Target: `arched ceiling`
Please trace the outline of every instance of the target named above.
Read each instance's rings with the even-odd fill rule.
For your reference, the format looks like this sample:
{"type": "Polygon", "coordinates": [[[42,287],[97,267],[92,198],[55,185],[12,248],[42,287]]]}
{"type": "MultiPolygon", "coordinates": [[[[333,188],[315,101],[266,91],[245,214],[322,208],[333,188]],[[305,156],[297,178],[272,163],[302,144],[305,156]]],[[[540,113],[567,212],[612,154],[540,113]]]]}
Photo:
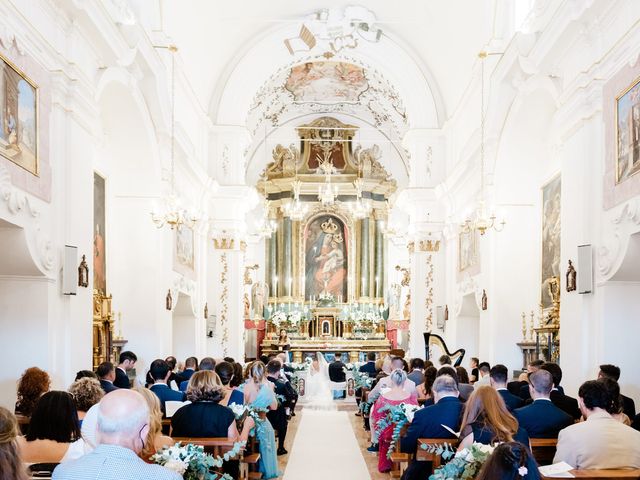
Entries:
{"type": "MultiPolygon", "coordinates": [[[[228,81],[230,71],[241,56],[275,30],[298,32],[306,17],[321,9],[345,10],[351,3],[339,0],[308,1],[282,0],[245,0],[238,2],[199,0],[182,1],[178,0],[135,0],[139,19],[152,31],[164,30],[180,47],[180,55],[196,96],[205,109],[209,109],[221,84],[228,81]]],[[[454,111],[468,83],[477,53],[490,39],[494,26],[495,0],[403,0],[402,4],[385,0],[368,0],[363,4],[375,17],[375,25],[384,32],[382,42],[392,42],[406,53],[429,79],[431,89],[438,92],[442,104],[440,109],[445,116],[454,111]]],[[[283,36],[269,50],[266,60],[272,60],[272,73],[276,73],[282,66],[295,58],[289,54],[283,41],[288,37],[283,36]]],[[[361,59],[380,71],[396,59],[388,57],[381,58],[361,59]]],[[[246,87],[256,91],[268,78],[247,78],[246,87]]],[[[406,72],[396,71],[386,75],[393,85],[396,76],[401,81],[406,72]]],[[[422,107],[407,105],[408,109],[422,107]]],[[[440,118],[439,123],[443,123],[447,118],[440,118]]]]}

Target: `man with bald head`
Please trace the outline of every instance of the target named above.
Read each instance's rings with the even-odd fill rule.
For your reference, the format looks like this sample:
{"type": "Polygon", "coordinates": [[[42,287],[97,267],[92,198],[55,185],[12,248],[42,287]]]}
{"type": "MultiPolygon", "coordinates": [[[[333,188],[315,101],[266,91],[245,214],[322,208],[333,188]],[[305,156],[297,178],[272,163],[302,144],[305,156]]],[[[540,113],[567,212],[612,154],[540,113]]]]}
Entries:
{"type": "Polygon", "coordinates": [[[90,453],[76,460],[61,464],[54,470],[52,480],[83,480],[89,478],[93,480],[141,480],[145,479],[166,480],[181,480],[182,476],[161,466],[146,464],[138,455],[143,450],[149,429],[149,409],[145,400],[140,394],[132,390],[121,389],[112,392],[100,402],[97,418],[97,438],[98,446],[90,453]]]}

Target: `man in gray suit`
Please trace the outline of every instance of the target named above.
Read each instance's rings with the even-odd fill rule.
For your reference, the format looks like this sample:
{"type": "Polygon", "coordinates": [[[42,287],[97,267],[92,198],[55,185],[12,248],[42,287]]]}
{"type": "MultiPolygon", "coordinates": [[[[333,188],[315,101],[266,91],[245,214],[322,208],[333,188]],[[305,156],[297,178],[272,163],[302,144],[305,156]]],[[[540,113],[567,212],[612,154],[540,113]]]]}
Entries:
{"type": "Polygon", "coordinates": [[[100,403],[97,421],[97,430],[98,446],[94,451],[76,460],[63,463],[57,466],[53,473],[52,480],[104,480],[116,478],[120,480],[183,480],[179,474],[159,465],[149,465],[137,456],[142,450],[149,431],[149,409],[145,400],[138,392],[126,389],[118,389],[106,395],[100,403]]]}
{"type": "Polygon", "coordinates": [[[420,358],[413,358],[410,363],[410,367],[411,373],[408,374],[407,378],[413,381],[417,385],[424,383],[424,371],[425,365],[424,361],[420,358]]]}
{"type": "Polygon", "coordinates": [[[611,402],[609,391],[601,380],[585,382],[579,389],[579,407],[586,421],[572,425],[560,431],[554,463],[564,461],[577,469],[619,469],[640,468],[640,433],[616,420],[606,411],[611,402]]]}

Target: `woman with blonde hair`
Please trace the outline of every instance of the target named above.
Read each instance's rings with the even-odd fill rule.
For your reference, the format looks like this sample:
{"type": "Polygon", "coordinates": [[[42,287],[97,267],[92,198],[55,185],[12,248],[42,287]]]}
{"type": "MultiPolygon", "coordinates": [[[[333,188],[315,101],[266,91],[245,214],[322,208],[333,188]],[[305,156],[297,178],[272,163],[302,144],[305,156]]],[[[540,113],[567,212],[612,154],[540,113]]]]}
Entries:
{"type": "Polygon", "coordinates": [[[16,417],[10,411],[3,407],[0,407],[0,480],[26,480],[29,478],[23,463],[21,459],[17,441],[19,431],[16,417]]]}
{"type": "Polygon", "coordinates": [[[68,391],[72,396],[77,409],[78,417],[80,426],[81,426],[87,411],[94,405],[100,402],[105,393],[101,386],[100,382],[96,378],[86,377],[82,377],[72,383],[68,390],[68,391]]]}
{"type": "Polygon", "coordinates": [[[467,402],[461,426],[461,442],[458,450],[471,446],[474,442],[490,445],[496,443],[516,441],[528,446],[529,438],[525,430],[519,426],[514,416],[510,414],[502,398],[495,389],[489,386],[482,386],[475,390],[467,402]]]}
{"type": "MultiPolygon", "coordinates": [[[[259,361],[254,361],[249,368],[249,377],[244,389],[244,396],[245,404],[250,406],[260,411],[275,410],[278,408],[278,402],[274,392],[274,384],[267,379],[266,374],[266,368],[263,362],[259,361]]],[[[265,479],[275,478],[279,476],[276,448],[275,435],[273,428],[266,416],[256,423],[256,435],[259,442],[260,452],[260,471],[265,479]]]]}
{"type": "Polygon", "coordinates": [[[140,455],[143,460],[150,462],[150,457],[163,448],[171,446],[175,443],[171,437],[163,435],[162,430],[162,414],[160,401],[156,394],[146,388],[138,387],[134,389],[143,396],[149,407],[150,416],[149,423],[149,431],[144,443],[144,447],[140,455]]]}

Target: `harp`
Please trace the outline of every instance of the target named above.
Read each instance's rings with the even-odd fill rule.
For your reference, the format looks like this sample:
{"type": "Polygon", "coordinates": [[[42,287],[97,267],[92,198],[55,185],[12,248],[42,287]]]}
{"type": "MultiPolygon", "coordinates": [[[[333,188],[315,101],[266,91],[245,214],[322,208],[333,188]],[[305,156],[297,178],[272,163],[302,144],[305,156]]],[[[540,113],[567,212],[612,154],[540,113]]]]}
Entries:
{"type": "Polygon", "coordinates": [[[425,348],[425,359],[430,361],[430,356],[431,346],[436,346],[440,348],[443,352],[451,358],[454,367],[460,366],[464,357],[465,353],[465,349],[459,349],[452,352],[448,349],[446,344],[443,338],[436,334],[433,334],[429,332],[424,332],[425,348]]]}

